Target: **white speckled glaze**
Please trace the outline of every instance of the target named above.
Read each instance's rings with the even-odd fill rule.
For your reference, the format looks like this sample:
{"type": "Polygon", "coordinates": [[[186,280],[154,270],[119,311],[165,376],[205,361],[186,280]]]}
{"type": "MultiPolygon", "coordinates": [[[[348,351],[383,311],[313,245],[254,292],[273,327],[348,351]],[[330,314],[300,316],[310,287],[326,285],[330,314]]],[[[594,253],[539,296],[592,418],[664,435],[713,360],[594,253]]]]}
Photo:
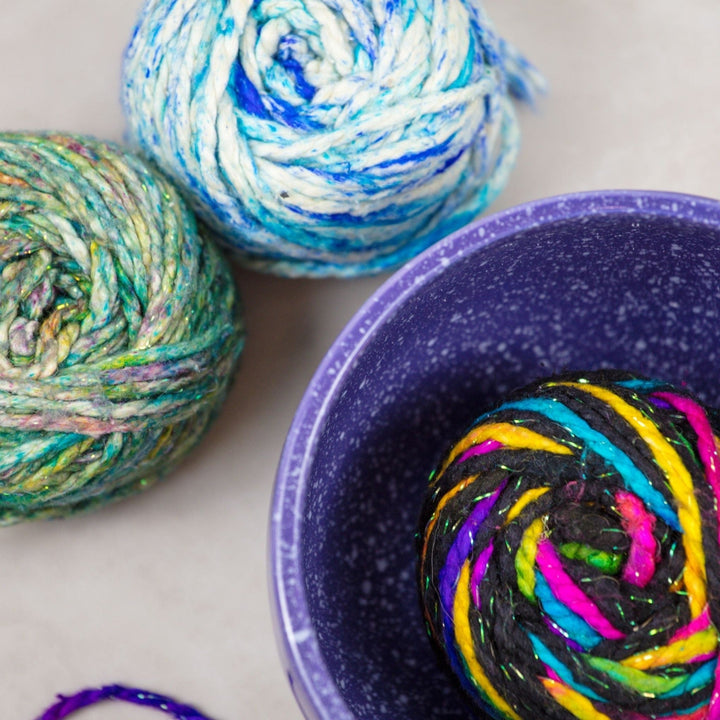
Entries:
{"type": "Polygon", "coordinates": [[[619,367],[687,385],[706,402],[720,407],[720,203],[710,199],[658,192],[608,191],[563,196],[530,203],[486,218],[441,241],[397,272],[365,303],[329,351],[304,396],[289,433],[278,470],[270,529],[270,559],[278,634],[290,681],[305,716],[313,720],[410,720],[478,717],[448,674],[439,666],[424,629],[416,587],[415,530],[428,475],[450,439],[509,390],[559,370],[619,367]]]}

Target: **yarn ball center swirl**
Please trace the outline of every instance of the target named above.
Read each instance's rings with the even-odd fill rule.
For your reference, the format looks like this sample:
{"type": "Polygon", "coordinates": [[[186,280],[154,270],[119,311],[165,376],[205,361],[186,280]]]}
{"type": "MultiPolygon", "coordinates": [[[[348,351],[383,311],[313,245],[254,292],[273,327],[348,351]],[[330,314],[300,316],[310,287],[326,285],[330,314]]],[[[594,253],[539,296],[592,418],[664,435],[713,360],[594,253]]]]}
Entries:
{"type": "MultiPolygon", "coordinates": [[[[243,84],[243,75],[254,80],[252,87],[261,87],[279,104],[283,103],[289,121],[310,126],[329,125],[336,119],[343,105],[352,101],[352,88],[357,89],[358,80],[368,73],[371,63],[367,51],[361,47],[354,53],[351,29],[344,17],[330,12],[325,5],[318,3],[287,2],[279,3],[274,0],[263,0],[253,5],[248,18],[247,29],[239,50],[235,81],[240,94],[246,96],[253,92],[250,87],[243,84]],[[318,104],[315,108],[306,104],[313,100],[318,104]],[[296,118],[289,117],[294,110],[296,118]]],[[[258,114],[265,114],[259,104],[255,109],[258,114]]]]}
{"type": "Polygon", "coordinates": [[[0,357],[3,374],[7,377],[42,377],[52,375],[60,363],[67,361],[72,347],[80,332],[80,326],[89,313],[88,290],[90,279],[73,260],[59,256],[45,248],[30,250],[26,244],[21,248],[15,243],[11,242],[0,248],[0,259],[4,264],[2,282],[0,286],[0,303],[4,310],[1,332],[3,353],[0,357]]]}
{"type": "MultiPolygon", "coordinates": [[[[362,110],[381,110],[394,102],[460,82],[470,49],[469,35],[461,36],[455,44],[443,43],[445,70],[443,79],[434,76],[431,31],[421,13],[409,16],[393,4],[372,8],[381,14],[376,18],[364,8],[338,7],[316,1],[307,3],[296,0],[261,0],[251,6],[239,46],[238,62],[233,65],[234,88],[239,100],[251,103],[248,109],[258,118],[266,118],[275,111],[288,125],[308,130],[337,129],[350,119],[360,120],[362,110]],[[388,48],[389,35],[395,37],[395,46],[388,48]]],[[[455,13],[460,24],[469,25],[470,19],[462,5],[455,5],[455,13]]],[[[483,74],[476,72],[476,82],[483,76],[491,83],[494,76],[487,68],[483,74]]],[[[395,125],[387,119],[388,128],[395,125]]],[[[315,155],[322,148],[314,147],[315,155]]]]}
{"type": "Polygon", "coordinates": [[[517,720],[544,718],[595,720],[693,719],[720,717],[720,675],[717,668],[720,586],[718,496],[720,489],[717,416],[688,392],[659,381],[614,371],[559,376],[529,385],[480,418],[450,450],[432,476],[420,527],[420,587],[428,630],[464,689],[490,717],[517,720]]]}

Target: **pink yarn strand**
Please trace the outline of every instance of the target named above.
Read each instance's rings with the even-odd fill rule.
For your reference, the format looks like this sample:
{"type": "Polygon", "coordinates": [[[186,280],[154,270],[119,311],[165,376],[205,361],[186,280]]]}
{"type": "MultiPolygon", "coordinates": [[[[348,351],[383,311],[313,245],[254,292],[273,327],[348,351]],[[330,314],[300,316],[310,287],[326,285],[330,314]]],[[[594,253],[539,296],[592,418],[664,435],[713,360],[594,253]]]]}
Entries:
{"type": "Polygon", "coordinates": [[[709,614],[709,609],[707,606],[700,615],[689,623],[678,630],[667,642],[668,646],[681,640],[687,639],[695,634],[704,630],[710,627],[711,622],[709,614]]]}
{"type": "Polygon", "coordinates": [[[595,630],[604,637],[610,639],[623,639],[626,635],[615,628],[604,616],[596,605],[575,583],[565,571],[560,558],[549,540],[545,539],[538,543],[536,561],[548,584],[553,594],[575,613],[581,617],[595,630]]]}
{"type": "Polygon", "coordinates": [[[642,588],[650,582],[655,574],[658,545],[653,533],[655,525],[655,517],[648,512],[640,498],[632,493],[625,491],[616,492],[617,507],[622,517],[622,525],[630,539],[631,543],[626,564],[623,571],[623,580],[642,588]]]}
{"type": "MultiPolygon", "coordinates": [[[[718,467],[720,463],[711,425],[703,408],[690,398],[679,396],[671,392],[661,391],[653,395],[663,400],[685,415],[690,425],[698,437],[697,444],[698,453],[703,464],[707,480],[713,490],[716,497],[720,497],[720,474],[718,467]]],[[[720,662],[716,669],[714,687],[707,710],[707,720],[720,720],[720,662]]],[[[718,508],[718,540],[720,544],[720,508],[718,508]]]]}
{"type": "Polygon", "coordinates": [[[492,540],[489,545],[481,551],[474,565],[470,581],[470,588],[471,596],[476,607],[481,609],[480,591],[480,586],[485,576],[490,558],[494,548],[492,540]]]}
{"type": "Polygon", "coordinates": [[[472,457],[488,453],[496,450],[502,447],[502,443],[493,439],[488,439],[477,445],[472,446],[467,450],[458,458],[457,463],[461,463],[472,457]]]}

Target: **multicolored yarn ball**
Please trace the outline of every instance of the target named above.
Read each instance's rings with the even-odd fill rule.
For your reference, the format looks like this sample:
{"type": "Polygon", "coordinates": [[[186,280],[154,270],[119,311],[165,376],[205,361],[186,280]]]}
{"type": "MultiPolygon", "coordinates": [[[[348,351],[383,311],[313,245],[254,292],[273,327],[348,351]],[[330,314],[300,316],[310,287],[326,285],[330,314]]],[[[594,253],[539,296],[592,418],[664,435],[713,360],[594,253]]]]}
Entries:
{"type": "Polygon", "coordinates": [[[229,267],[217,249],[198,235],[194,219],[170,183],[137,158],[115,146],[87,138],[56,135],[0,134],[0,525],[33,518],[61,516],[98,506],[146,487],[174,466],[200,439],[224,398],[244,340],[240,309],[229,267]]]}
{"type": "Polygon", "coordinates": [[[509,93],[529,100],[543,84],[536,71],[497,35],[479,2],[466,0],[256,0],[147,0],[127,53],[124,71],[124,102],[132,137],[188,194],[197,213],[251,266],[284,275],[343,276],[370,273],[398,266],[436,240],[470,221],[495,198],[505,184],[518,150],[519,130],[509,93]]]}
{"type": "Polygon", "coordinates": [[[420,577],[423,604],[430,631],[467,692],[491,718],[613,720],[714,720],[720,716],[720,669],[718,665],[720,606],[718,417],[683,388],[617,371],[563,375],[530,385],[478,420],[450,450],[433,475],[421,524],[420,577]]]}

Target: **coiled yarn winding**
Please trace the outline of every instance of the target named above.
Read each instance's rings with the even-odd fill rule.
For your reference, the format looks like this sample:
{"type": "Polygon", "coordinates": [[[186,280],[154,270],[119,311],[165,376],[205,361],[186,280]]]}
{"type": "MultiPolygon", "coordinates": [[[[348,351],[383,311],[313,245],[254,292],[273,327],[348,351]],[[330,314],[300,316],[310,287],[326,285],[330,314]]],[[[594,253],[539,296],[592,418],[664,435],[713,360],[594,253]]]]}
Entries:
{"type": "Polygon", "coordinates": [[[239,305],[228,265],[218,251],[198,235],[195,221],[171,184],[137,158],[112,145],[84,138],[52,135],[0,134],[0,524],[30,518],[59,516],[98,505],[143,488],[173,467],[200,438],[226,393],[242,345],[243,331],[239,305]]]}
{"type": "Polygon", "coordinates": [[[529,99],[542,83],[534,70],[496,34],[479,3],[463,0],[260,0],[147,0],[127,53],[124,75],[124,103],[133,139],[186,190],[198,214],[253,266],[287,275],[353,275],[395,267],[444,235],[473,219],[504,187],[518,150],[519,130],[508,92],[529,99]]]}
{"type": "Polygon", "coordinates": [[[720,624],[720,566],[718,559],[720,472],[716,416],[685,391],[661,382],[617,372],[566,375],[531,385],[477,421],[451,449],[431,479],[430,491],[421,524],[420,584],[428,626],[467,692],[493,717],[519,719],[643,720],[653,718],[692,720],[720,717],[720,673],[718,669],[718,628],[720,624]]]}

